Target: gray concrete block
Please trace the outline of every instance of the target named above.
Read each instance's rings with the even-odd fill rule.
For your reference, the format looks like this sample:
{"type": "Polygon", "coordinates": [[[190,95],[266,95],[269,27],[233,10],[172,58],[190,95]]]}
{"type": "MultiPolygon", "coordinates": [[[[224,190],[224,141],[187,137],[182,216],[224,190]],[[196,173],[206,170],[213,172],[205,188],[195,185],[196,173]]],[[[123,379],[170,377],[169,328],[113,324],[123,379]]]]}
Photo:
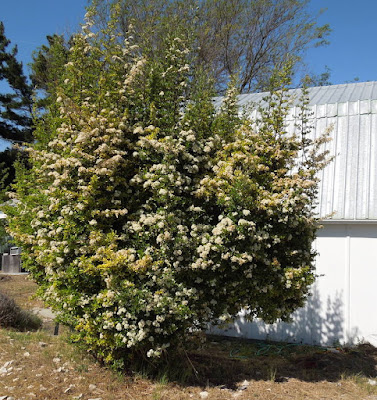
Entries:
{"type": "Polygon", "coordinates": [[[19,255],[10,255],[6,253],[2,255],[2,272],[5,273],[20,273],[21,271],[21,256],[19,255]]]}

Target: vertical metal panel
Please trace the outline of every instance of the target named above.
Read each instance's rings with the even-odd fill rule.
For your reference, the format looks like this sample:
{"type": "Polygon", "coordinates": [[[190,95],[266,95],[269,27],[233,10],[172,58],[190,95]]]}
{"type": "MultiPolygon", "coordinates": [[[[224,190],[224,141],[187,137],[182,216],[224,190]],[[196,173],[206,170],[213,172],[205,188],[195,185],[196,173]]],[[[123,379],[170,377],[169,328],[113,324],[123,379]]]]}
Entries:
{"type": "MultiPolygon", "coordinates": [[[[334,210],[334,204],[335,188],[338,182],[336,176],[337,156],[332,161],[324,170],[324,174],[323,174],[326,186],[327,187],[323,189],[327,191],[327,200],[324,202],[322,210],[322,215],[331,216],[334,210]]],[[[326,118],[326,125],[325,129],[328,130],[330,126],[332,127],[331,132],[332,140],[326,144],[326,148],[329,152],[329,154],[333,155],[337,154],[338,137],[337,132],[338,126],[337,121],[337,117],[333,117],[329,118],[326,118]]],[[[339,190],[339,187],[336,189],[339,190]]]]}
{"type": "Polygon", "coordinates": [[[321,89],[320,87],[310,88],[310,103],[311,105],[315,104],[319,104],[320,103],[321,95],[321,89]]]}
{"type": "Polygon", "coordinates": [[[376,82],[371,82],[372,85],[370,86],[372,87],[370,97],[372,99],[377,99],[377,86],[376,82]]]}
{"type": "Polygon", "coordinates": [[[346,116],[348,113],[348,103],[338,103],[338,116],[346,116]]]}
{"type": "Polygon", "coordinates": [[[289,134],[293,134],[291,133],[296,132],[297,134],[300,133],[295,131],[297,131],[296,126],[296,121],[293,119],[291,119],[287,121],[286,126],[286,132],[289,134]]]}
{"type": "Polygon", "coordinates": [[[326,104],[322,104],[317,106],[316,117],[318,119],[326,117],[326,104]]]}
{"type": "Polygon", "coordinates": [[[356,167],[358,172],[357,193],[356,215],[356,219],[369,219],[369,194],[370,162],[370,114],[364,114],[359,116],[359,126],[360,130],[359,134],[358,163],[356,167]]]}
{"type": "Polygon", "coordinates": [[[348,103],[348,113],[350,116],[353,115],[358,115],[359,113],[359,102],[357,101],[353,101],[348,103]]]}
{"type": "Polygon", "coordinates": [[[362,96],[364,85],[350,85],[350,92],[348,95],[348,101],[353,102],[355,102],[361,99],[362,97],[362,96]]]}
{"type": "Polygon", "coordinates": [[[334,198],[333,205],[334,219],[340,219],[344,216],[345,212],[346,192],[347,176],[346,172],[347,168],[347,156],[348,128],[348,117],[342,116],[343,117],[338,117],[337,128],[334,134],[336,134],[337,146],[337,151],[335,154],[336,159],[335,172],[335,179],[334,198]]]}
{"type": "Polygon", "coordinates": [[[369,212],[368,219],[377,219],[377,114],[371,114],[371,133],[372,131],[370,142],[370,163],[369,188],[369,212]]]}
{"type": "Polygon", "coordinates": [[[348,138],[347,153],[346,174],[345,197],[345,202],[344,219],[356,219],[357,194],[358,176],[359,176],[358,165],[359,130],[359,119],[358,115],[350,115],[348,119],[348,138]]]}
{"type": "MultiPolygon", "coordinates": [[[[329,165],[322,171],[320,179],[321,179],[320,185],[321,189],[321,192],[319,200],[320,206],[320,215],[327,215],[331,213],[332,200],[333,166],[329,165]]],[[[318,136],[325,133],[329,124],[327,118],[321,118],[317,120],[316,131],[318,136]]],[[[331,150],[333,143],[331,142],[323,146],[324,150],[331,150]]]]}
{"type": "Polygon", "coordinates": [[[360,114],[369,114],[371,111],[371,104],[370,100],[363,100],[361,101],[360,102],[360,114]]]}
{"type": "Polygon", "coordinates": [[[298,112],[299,108],[297,107],[291,107],[288,111],[288,113],[286,117],[286,120],[290,122],[291,121],[295,121],[296,119],[296,114],[298,117],[298,112]],[[296,109],[296,108],[297,108],[297,112],[296,109]]]}
{"type": "Polygon", "coordinates": [[[336,103],[334,104],[327,104],[326,107],[326,117],[333,117],[337,116],[337,105],[336,103]]]}

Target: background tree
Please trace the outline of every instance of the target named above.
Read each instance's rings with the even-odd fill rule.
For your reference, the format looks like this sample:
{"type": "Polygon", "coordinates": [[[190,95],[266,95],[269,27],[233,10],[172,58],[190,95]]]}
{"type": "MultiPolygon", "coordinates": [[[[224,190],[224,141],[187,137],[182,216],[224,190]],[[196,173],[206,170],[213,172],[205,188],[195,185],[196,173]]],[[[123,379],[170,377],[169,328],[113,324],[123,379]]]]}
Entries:
{"type": "MultiPolygon", "coordinates": [[[[1,173],[0,178],[0,205],[1,205],[6,201],[5,188],[6,188],[9,174],[8,171],[10,170],[7,167],[5,162],[0,162],[0,169],[1,173]]],[[[8,236],[5,229],[6,223],[5,219],[0,219],[0,253],[2,253],[3,252],[6,245],[9,237],[8,236]]]]}
{"type": "Polygon", "coordinates": [[[1,176],[0,177],[0,187],[4,189],[9,187],[10,184],[14,181],[15,175],[15,171],[14,164],[17,159],[22,159],[27,164],[27,155],[23,152],[18,149],[14,148],[8,148],[1,152],[0,153],[0,172],[1,176]]]}
{"type": "Polygon", "coordinates": [[[314,253],[311,246],[318,225],[313,213],[317,183],[315,174],[323,165],[317,151],[317,143],[286,135],[283,122],[288,109],[284,86],[289,82],[287,69],[273,74],[273,86],[283,89],[272,94],[257,130],[254,121],[238,117],[237,90],[230,86],[221,108],[217,113],[212,104],[213,87],[206,74],[192,68],[191,44],[186,29],[178,26],[165,37],[160,57],[143,58],[143,50],[133,43],[134,34],[130,32],[125,42],[121,41],[117,28],[121,9],[115,5],[107,26],[100,30],[93,28],[94,9],[90,9],[81,33],[76,35],[69,53],[62,82],[57,91],[58,114],[52,111],[48,143],[38,137],[45,137],[45,120],[40,120],[36,130],[36,143],[29,146],[31,169],[19,168],[15,196],[20,203],[5,210],[11,215],[9,231],[23,249],[23,264],[39,284],[44,298],[59,314],[60,320],[73,328],[77,339],[85,343],[101,360],[119,367],[138,359],[154,358],[180,346],[188,335],[220,320],[235,318],[242,307],[246,308],[250,319],[260,317],[269,322],[281,318],[286,320],[296,308],[302,306],[314,277],[313,272],[314,253]],[[303,151],[308,157],[298,157],[303,151]]]}
{"type": "Polygon", "coordinates": [[[303,79],[303,83],[304,82],[310,86],[327,86],[332,85],[331,80],[330,82],[331,76],[331,71],[329,67],[325,65],[325,71],[319,74],[312,74],[303,79]]]}
{"type": "MultiPolygon", "coordinates": [[[[17,46],[9,50],[10,41],[5,37],[4,24],[0,21],[0,81],[4,83],[2,87],[4,88],[0,94],[0,138],[8,140],[12,143],[17,142],[24,142],[31,141],[33,128],[32,115],[33,104],[32,93],[32,89],[23,71],[23,64],[17,60],[17,46]]],[[[1,177],[0,178],[3,188],[8,186],[13,180],[15,175],[15,168],[13,166],[18,156],[22,157],[22,152],[13,148],[0,152],[1,177]]]]}
{"type": "Polygon", "coordinates": [[[0,21],[0,81],[5,81],[9,89],[10,93],[0,93],[0,137],[12,141],[30,141],[32,138],[32,90],[23,71],[23,67],[21,62],[17,61],[17,46],[10,50],[8,48],[10,41],[6,38],[4,30],[4,24],[0,21]]]}
{"type": "Polygon", "coordinates": [[[42,108],[55,102],[57,97],[57,89],[62,83],[62,78],[64,71],[64,66],[68,60],[69,41],[66,41],[63,35],[54,34],[46,37],[48,44],[41,46],[32,53],[32,63],[30,64],[31,72],[30,78],[34,87],[39,93],[37,106],[42,108]]]}
{"type": "Polygon", "coordinates": [[[130,1],[120,0],[92,0],[98,10],[98,22],[100,26],[106,23],[111,5],[115,3],[119,4],[122,11],[118,26],[119,31],[125,36],[130,24],[132,24],[140,49],[150,57],[158,57],[162,50],[163,39],[175,24],[184,24],[196,34],[196,62],[213,74],[218,92],[223,92],[232,75],[239,75],[238,88],[240,92],[260,91],[266,89],[272,70],[282,67],[289,57],[295,59],[297,68],[304,60],[305,52],[309,47],[327,44],[327,39],[330,29],[328,25],[318,26],[317,16],[311,16],[308,10],[309,0],[155,0],[151,1],[137,0],[130,1]]]}

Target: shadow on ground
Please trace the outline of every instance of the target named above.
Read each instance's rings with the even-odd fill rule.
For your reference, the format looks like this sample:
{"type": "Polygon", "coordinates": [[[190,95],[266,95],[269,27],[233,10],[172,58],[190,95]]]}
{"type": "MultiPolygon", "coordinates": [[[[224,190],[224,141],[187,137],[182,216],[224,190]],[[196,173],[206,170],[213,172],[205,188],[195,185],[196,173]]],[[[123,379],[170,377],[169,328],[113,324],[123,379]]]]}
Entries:
{"type": "Polygon", "coordinates": [[[285,382],[292,378],[308,382],[328,381],[333,382],[349,377],[354,376],[373,378],[377,377],[377,348],[367,344],[362,344],[356,347],[348,348],[327,348],[315,346],[247,340],[219,337],[210,337],[207,343],[198,349],[188,352],[189,362],[196,371],[189,377],[190,384],[211,385],[225,385],[231,389],[236,387],[238,383],[244,380],[266,380],[278,382],[285,382]]]}

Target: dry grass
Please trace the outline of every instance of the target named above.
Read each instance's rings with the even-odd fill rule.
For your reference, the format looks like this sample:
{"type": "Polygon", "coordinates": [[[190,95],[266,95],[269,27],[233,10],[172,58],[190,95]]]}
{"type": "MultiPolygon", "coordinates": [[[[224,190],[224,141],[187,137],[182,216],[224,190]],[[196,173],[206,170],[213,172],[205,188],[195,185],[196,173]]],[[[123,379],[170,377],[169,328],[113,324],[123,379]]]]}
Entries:
{"type": "MultiPolygon", "coordinates": [[[[200,392],[206,392],[209,399],[269,400],[276,399],[283,400],[364,399],[377,400],[377,386],[368,384],[368,378],[376,379],[377,350],[368,344],[352,349],[341,349],[336,353],[312,346],[294,346],[210,337],[205,344],[191,351],[167,370],[161,370],[157,378],[151,379],[140,373],[119,375],[97,364],[85,352],[70,344],[65,335],[54,336],[46,331],[23,333],[0,329],[0,396],[12,396],[15,400],[28,399],[47,400],[100,399],[105,400],[122,399],[139,400],[143,399],[162,400],[201,399],[200,392]]],[[[35,291],[35,286],[23,277],[17,276],[7,280],[0,280],[0,290],[16,297],[21,306],[32,308],[41,304],[27,298],[35,291]]]]}
{"type": "Polygon", "coordinates": [[[29,279],[27,275],[10,275],[0,274],[0,292],[5,294],[13,298],[19,306],[25,309],[31,309],[35,307],[43,307],[43,302],[38,299],[34,297],[33,298],[37,285],[29,279]]]}

